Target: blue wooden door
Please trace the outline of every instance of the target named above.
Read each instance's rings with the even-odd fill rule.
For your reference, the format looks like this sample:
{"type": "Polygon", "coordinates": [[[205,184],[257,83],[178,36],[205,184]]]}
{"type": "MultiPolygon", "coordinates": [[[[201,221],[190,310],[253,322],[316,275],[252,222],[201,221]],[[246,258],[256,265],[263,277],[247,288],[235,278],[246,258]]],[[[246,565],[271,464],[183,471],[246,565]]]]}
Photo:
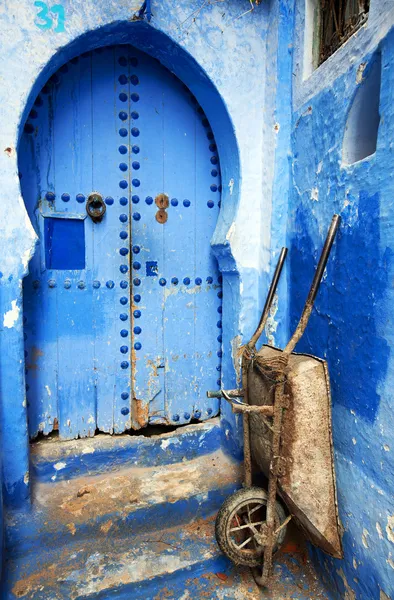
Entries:
{"type": "Polygon", "coordinates": [[[219,412],[217,400],[206,400],[205,391],[220,386],[221,344],[221,280],[210,245],[220,206],[220,172],[215,140],[201,107],[178,79],[153,59],[127,45],[95,51],[74,59],[53,76],[38,96],[25,127],[19,151],[21,185],[26,207],[40,239],[24,287],[26,377],[30,436],[58,429],[63,439],[95,435],[96,430],[113,433],[144,427],[149,423],[174,425],[210,418],[219,412]],[[87,200],[94,191],[102,197],[106,210],[102,220],[96,223],[86,212],[87,200]]]}

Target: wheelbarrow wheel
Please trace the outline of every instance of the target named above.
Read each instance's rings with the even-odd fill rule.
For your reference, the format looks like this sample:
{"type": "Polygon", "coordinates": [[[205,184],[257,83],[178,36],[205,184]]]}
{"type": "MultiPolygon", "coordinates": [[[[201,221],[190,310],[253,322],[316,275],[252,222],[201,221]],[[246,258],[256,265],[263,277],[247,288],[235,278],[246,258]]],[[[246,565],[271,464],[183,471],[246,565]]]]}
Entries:
{"type": "MultiPolygon", "coordinates": [[[[215,532],[217,543],[224,554],[235,564],[253,567],[261,565],[265,546],[259,543],[256,538],[266,520],[267,493],[263,488],[251,487],[236,492],[227,498],[220,509],[216,519],[215,532]]],[[[286,515],[281,504],[277,500],[275,508],[275,524],[278,528],[286,519],[286,515]]],[[[284,539],[287,527],[283,527],[278,534],[274,552],[278,550],[284,539]]]]}

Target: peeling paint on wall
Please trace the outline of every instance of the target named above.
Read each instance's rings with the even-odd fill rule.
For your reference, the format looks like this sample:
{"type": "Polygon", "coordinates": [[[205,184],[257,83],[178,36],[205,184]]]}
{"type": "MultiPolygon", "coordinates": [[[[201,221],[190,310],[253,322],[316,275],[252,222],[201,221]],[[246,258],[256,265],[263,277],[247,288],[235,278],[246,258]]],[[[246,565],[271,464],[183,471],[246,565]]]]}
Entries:
{"type": "Polygon", "coordinates": [[[369,547],[368,543],[368,539],[369,533],[366,529],[363,529],[362,538],[362,542],[364,547],[367,548],[369,547]]]}
{"type": "Polygon", "coordinates": [[[12,300],[11,305],[12,308],[4,314],[3,321],[3,326],[7,328],[11,328],[14,327],[15,323],[16,323],[19,316],[20,310],[20,308],[17,303],[17,300],[12,300]]]}
{"type": "Polygon", "coordinates": [[[384,539],[383,532],[381,526],[379,522],[376,522],[376,528],[379,538],[380,539],[384,539]]]}
{"type": "Polygon", "coordinates": [[[390,516],[389,515],[387,522],[386,531],[388,540],[394,544],[394,515],[390,516]]]}
{"type": "Polygon", "coordinates": [[[55,464],[54,465],[54,469],[57,471],[59,471],[65,468],[68,465],[64,462],[59,462],[55,464]]]}
{"type": "Polygon", "coordinates": [[[345,588],[345,593],[343,597],[343,600],[356,600],[356,596],[355,593],[348,583],[345,575],[342,569],[338,569],[340,570],[337,570],[337,573],[342,580],[345,588]]]}
{"type": "Polygon", "coordinates": [[[275,347],[275,337],[274,337],[278,327],[278,323],[275,319],[278,309],[279,301],[278,294],[275,294],[269,313],[266,324],[265,329],[268,344],[275,347]]]}
{"type": "Polygon", "coordinates": [[[236,376],[237,388],[241,387],[241,361],[242,357],[240,351],[242,340],[241,336],[237,335],[236,337],[231,340],[231,354],[235,372],[236,376]]]}

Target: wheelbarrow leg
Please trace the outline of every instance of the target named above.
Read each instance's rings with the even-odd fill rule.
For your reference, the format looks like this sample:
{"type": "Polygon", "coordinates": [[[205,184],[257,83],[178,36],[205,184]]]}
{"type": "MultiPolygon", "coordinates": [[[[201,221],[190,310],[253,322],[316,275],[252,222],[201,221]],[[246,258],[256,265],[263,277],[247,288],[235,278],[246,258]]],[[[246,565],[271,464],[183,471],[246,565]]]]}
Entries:
{"type": "MultiPolygon", "coordinates": [[[[252,475],[251,452],[250,425],[249,413],[243,412],[243,434],[244,456],[244,486],[249,488],[252,484],[252,475]]],[[[242,385],[244,393],[244,397],[243,400],[245,404],[249,404],[248,387],[248,380],[249,370],[251,363],[246,358],[243,353],[242,362],[242,385]]]]}
{"type": "Polygon", "coordinates": [[[267,586],[270,579],[272,567],[272,557],[276,539],[275,512],[278,478],[283,468],[280,461],[280,449],[283,409],[284,391],[285,383],[278,383],[275,390],[273,428],[272,449],[272,455],[269,476],[266,523],[266,529],[267,537],[264,552],[264,558],[261,582],[263,586],[267,586]]]}

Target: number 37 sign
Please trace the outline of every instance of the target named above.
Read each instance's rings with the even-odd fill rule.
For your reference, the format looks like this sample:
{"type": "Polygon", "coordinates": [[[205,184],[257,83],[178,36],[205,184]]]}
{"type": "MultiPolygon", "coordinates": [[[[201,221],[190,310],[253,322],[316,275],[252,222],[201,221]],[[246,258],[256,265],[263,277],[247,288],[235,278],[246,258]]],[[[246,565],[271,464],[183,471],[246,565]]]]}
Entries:
{"type": "Polygon", "coordinates": [[[55,4],[51,6],[42,1],[38,0],[34,2],[34,6],[37,8],[37,12],[35,20],[35,25],[42,30],[52,30],[56,33],[64,32],[65,28],[65,13],[64,6],[60,4],[55,4]]]}

